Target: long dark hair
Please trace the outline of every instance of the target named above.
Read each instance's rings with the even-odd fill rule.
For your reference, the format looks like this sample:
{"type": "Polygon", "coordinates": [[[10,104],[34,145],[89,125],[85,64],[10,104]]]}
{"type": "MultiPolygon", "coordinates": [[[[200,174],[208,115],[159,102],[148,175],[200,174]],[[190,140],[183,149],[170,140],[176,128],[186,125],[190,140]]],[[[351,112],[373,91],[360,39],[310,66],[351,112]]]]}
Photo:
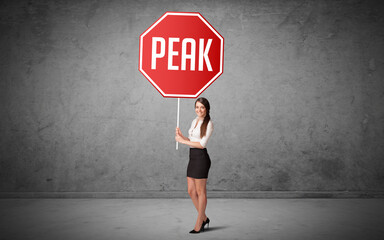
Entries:
{"type": "Polygon", "coordinates": [[[206,110],[206,115],[201,126],[200,131],[200,138],[203,138],[206,134],[207,126],[211,118],[210,117],[210,106],[209,102],[206,98],[200,97],[195,102],[195,106],[196,108],[196,103],[199,102],[204,105],[204,106],[206,110]]]}

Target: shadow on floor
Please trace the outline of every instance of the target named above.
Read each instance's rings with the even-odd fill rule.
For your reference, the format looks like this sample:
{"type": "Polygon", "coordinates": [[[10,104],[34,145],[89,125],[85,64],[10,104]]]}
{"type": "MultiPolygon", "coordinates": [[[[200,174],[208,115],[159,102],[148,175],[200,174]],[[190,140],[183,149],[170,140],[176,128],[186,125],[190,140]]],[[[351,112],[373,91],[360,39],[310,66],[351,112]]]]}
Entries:
{"type": "Polygon", "coordinates": [[[204,231],[207,232],[219,230],[222,230],[227,228],[230,226],[217,226],[215,227],[210,227],[205,229],[204,231]]]}

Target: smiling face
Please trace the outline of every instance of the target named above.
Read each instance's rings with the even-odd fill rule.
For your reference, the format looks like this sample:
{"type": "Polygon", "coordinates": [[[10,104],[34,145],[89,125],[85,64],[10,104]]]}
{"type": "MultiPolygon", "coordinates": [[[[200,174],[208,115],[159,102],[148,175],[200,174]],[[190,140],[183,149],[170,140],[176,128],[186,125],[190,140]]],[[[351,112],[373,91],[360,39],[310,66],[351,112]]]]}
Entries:
{"type": "Polygon", "coordinates": [[[195,111],[198,117],[200,118],[204,118],[206,115],[206,110],[205,106],[201,103],[197,101],[195,105],[195,111]]]}

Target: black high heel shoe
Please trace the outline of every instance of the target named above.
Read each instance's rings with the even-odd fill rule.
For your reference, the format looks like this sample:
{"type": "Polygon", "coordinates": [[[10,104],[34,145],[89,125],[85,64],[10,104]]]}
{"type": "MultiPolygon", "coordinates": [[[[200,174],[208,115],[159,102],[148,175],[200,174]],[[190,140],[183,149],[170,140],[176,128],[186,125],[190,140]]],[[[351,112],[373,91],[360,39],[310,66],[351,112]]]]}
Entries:
{"type": "Polygon", "coordinates": [[[204,220],[203,223],[200,229],[199,230],[199,231],[194,230],[194,229],[189,232],[189,233],[194,234],[200,233],[200,232],[204,231],[204,220]]]}
{"type": "Polygon", "coordinates": [[[210,218],[209,220],[208,216],[206,221],[203,221],[203,223],[202,227],[204,228],[207,223],[208,225],[207,229],[208,227],[209,229],[210,218]]]}

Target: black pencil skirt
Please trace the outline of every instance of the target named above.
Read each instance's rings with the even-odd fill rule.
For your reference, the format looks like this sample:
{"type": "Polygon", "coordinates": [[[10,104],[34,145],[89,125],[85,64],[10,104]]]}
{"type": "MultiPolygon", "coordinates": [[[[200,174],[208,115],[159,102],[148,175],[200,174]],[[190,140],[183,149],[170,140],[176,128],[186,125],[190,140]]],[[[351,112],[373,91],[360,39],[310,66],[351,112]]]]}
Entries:
{"type": "Polygon", "coordinates": [[[206,148],[202,149],[194,148],[190,148],[189,161],[187,169],[187,177],[195,178],[200,179],[208,178],[208,173],[211,165],[211,161],[206,148]]]}

